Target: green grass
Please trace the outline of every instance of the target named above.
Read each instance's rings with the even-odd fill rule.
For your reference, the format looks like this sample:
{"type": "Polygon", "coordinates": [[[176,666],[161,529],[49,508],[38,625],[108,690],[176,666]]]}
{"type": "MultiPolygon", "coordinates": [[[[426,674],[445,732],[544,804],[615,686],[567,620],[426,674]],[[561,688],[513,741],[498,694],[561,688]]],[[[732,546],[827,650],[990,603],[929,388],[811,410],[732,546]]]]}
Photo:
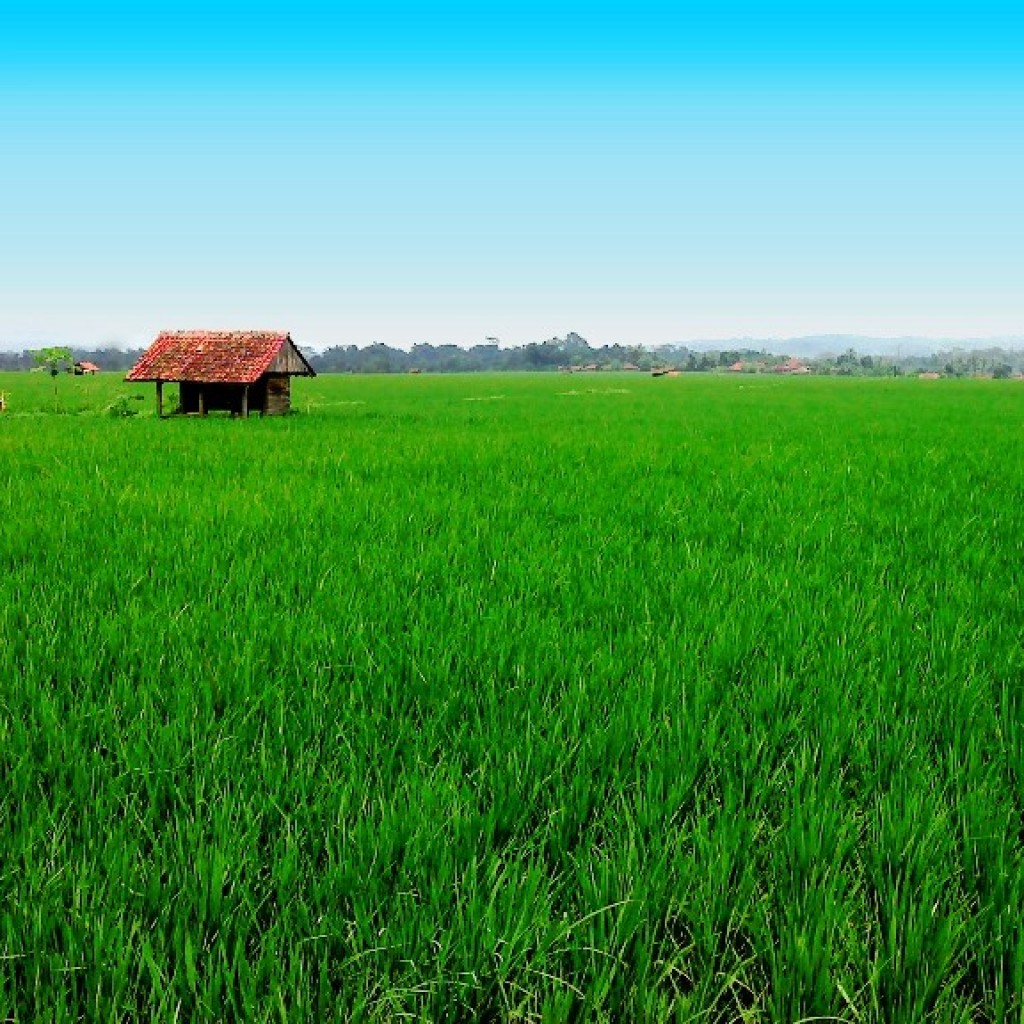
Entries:
{"type": "Polygon", "coordinates": [[[296,382],[295,417],[156,421],[152,391],[109,378],[59,378],[60,415],[47,377],[0,377],[11,404],[0,426],[0,1020],[477,1021],[1024,1021],[1024,661],[1020,567],[1024,550],[1024,392],[1016,382],[597,376],[338,377],[296,382]],[[132,419],[104,413],[120,393],[146,395],[132,419]]]}

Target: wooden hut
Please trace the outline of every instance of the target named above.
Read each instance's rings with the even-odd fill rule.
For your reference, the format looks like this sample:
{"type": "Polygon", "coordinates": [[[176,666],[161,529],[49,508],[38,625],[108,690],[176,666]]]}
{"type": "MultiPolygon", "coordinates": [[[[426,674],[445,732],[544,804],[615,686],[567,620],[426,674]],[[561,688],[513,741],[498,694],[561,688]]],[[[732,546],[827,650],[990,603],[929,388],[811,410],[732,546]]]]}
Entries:
{"type": "Polygon", "coordinates": [[[180,413],[204,415],[211,410],[220,410],[247,417],[253,411],[267,416],[290,412],[290,378],[296,375],[313,377],[315,373],[287,333],[255,331],[184,331],[161,333],[126,377],[128,382],[156,382],[157,414],[163,415],[163,383],[179,383],[180,413]]]}

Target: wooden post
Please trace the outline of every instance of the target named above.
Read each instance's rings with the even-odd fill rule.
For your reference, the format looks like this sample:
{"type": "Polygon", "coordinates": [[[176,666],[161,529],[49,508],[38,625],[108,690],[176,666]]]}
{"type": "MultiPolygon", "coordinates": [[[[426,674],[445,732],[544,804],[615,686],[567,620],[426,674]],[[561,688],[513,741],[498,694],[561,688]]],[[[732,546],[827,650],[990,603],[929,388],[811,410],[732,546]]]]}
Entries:
{"type": "Polygon", "coordinates": [[[158,418],[162,418],[163,412],[163,380],[156,380],[156,398],[157,414],[158,418]]]}
{"type": "Polygon", "coordinates": [[[206,415],[204,390],[201,386],[198,391],[198,412],[201,417],[206,415]]]}
{"type": "Polygon", "coordinates": [[[249,407],[248,403],[249,399],[249,384],[244,385],[242,400],[242,414],[243,418],[248,418],[249,412],[249,407]]]}

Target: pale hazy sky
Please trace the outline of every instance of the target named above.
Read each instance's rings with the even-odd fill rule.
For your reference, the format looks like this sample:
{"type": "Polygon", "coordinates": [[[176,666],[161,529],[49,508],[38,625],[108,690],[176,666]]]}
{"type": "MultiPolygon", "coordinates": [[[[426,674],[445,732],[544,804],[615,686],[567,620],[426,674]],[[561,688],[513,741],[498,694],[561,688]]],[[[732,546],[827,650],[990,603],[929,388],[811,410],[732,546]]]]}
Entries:
{"type": "Polygon", "coordinates": [[[660,343],[694,338],[838,333],[976,336],[1024,333],[1024,61],[1024,16],[1009,4],[839,3],[462,3],[97,3],[23,5],[0,26],[0,348],[22,348],[45,342],[146,344],[161,328],[287,328],[301,345],[479,343],[489,334],[513,345],[575,330],[594,343],[660,343]]]}

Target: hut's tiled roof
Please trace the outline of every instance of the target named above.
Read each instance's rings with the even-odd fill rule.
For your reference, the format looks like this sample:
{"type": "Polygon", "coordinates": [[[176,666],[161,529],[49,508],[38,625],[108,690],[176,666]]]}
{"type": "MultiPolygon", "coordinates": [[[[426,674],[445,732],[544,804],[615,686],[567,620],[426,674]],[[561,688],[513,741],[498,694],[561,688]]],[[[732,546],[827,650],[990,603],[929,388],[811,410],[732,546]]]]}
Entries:
{"type": "Polygon", "coordinates": [[[200,383],[254,383],[265,373],[283,345],[290,340],[288,333],[259,331],[163,331],[126,377],[126,381],[184,381],[200,383]]]}

